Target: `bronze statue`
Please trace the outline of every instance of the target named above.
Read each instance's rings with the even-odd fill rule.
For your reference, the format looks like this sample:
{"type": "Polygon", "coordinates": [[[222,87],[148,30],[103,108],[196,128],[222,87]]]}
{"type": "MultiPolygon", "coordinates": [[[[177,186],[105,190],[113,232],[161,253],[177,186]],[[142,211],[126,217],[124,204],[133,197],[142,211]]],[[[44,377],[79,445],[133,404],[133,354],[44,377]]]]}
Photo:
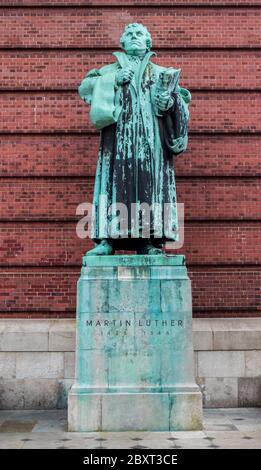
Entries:
{"type": "Polygon", "coordinates": [[[178,85],[180,69],[162,67],[150,61],[154,54],[151,50],[152,40],[147,28],[141,24],[134,23],[126,26],[120,42],[124,52],[113,52],[116,61],[99,69],[94,69],[87,73],[79,88],[80,97],[90,106],[90,118],[94,125],[101,131],[101,135],[93,202],[93,224],[91,237],[97,245],[86,255],[112,255],[117,249],[136,250],[138,254],[161,254],[165,240],[176,240],[177,219],[175,178],[172,156],[183,152],[187,149],[188,137],[187,125],[189,117],[188,105],[191,99],[190,92],[178,85]],[[145,206],[150,208],[150,218],[143,223],[142,215],[145,206]],[[158,231],[161,225],[164,218],[164,230],[158,231]],[[165,206],[171,207],[166,215],[165,206]],[[125,210],[118,216],[124,206],[125,210]]]}

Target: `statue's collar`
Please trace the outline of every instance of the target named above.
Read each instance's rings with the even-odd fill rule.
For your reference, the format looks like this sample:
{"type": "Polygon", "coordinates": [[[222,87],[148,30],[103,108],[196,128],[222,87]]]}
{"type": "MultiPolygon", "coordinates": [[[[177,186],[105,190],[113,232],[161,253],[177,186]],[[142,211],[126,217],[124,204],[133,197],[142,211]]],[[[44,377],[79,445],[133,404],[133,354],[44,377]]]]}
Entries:
{"type": "MultiPolygon", "coordinates": [[[[124,52],[116,51],[118,52],[115,52],[111,53],[115,56],[122,68],[126,66],[128,63],[128,55],[124,52]]],[[[141,61],[143,64],[147,64],[152,55],[156,55],[156,53],[151,51],[150,51],[146,53],[141,61]]]]}

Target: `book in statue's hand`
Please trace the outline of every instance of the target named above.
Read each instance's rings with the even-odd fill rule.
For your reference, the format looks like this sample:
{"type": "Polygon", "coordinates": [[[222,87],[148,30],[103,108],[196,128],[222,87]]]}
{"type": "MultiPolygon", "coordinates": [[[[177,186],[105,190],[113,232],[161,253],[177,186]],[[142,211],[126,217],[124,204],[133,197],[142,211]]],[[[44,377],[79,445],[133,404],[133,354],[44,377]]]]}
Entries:
{"type": "Polygon", "coordinates": [[[159,93],[167,91],[171,94],[172,93],[176,90],[181,72],[181,69],[175,69],[171,67],[164,70],[166,71],[161,72],[158,80],[157,87],[157,92],[159,93]]]}
{"type": "Polygon", "coordinates": [[[181,69],[175,69],[171,67],[160,73],[156,86],[155,95],[155,111],[157,116],[162,116],[162,112],[158,109],[157,102],[157,98],[161,96],[164,93],[168,92],[168,93],[171,98],[172,93],[176,91],[181,71],[181,69]]]}

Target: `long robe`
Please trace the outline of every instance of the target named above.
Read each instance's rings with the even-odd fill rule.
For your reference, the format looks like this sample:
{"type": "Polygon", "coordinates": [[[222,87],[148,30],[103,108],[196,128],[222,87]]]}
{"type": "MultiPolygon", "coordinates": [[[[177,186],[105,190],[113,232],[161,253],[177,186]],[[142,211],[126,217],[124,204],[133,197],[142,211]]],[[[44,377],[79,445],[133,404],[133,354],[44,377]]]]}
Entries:
{"type": "Polygon", "coordinates": [[[100,144],[95,182],[93,204],[94,210],[91,237],[97,244],[101,239],[108,238],[127,240],[131,237],[149,238],[161,241],[177,239],[177,216],[175,179],[172,155],[186,151],[188,139],[187,123],[189,118],[188,106],[191,96],[188,90],[178,87],[173,96],[173,106],[166,112],[158,113],[154,98],[159,74],[166,69],[157,65],[149,60],[153,53],[149,52],[142,59],[119,52],[114,53],[117,61],[98,70],[94,69],[89,72],[79,88],[80,95],[86,103],[91,104],[90,117],[93,123],[101,132],[100,144]],[[130,65],[135,72],[131,82],[120,86],[116,85],[116,75],[119,70],[130,65]],[[178,137],[181,141],[178,149],[174,146],[178,137]],[[148,216],[147,207],[151,209],[148,216]]]}

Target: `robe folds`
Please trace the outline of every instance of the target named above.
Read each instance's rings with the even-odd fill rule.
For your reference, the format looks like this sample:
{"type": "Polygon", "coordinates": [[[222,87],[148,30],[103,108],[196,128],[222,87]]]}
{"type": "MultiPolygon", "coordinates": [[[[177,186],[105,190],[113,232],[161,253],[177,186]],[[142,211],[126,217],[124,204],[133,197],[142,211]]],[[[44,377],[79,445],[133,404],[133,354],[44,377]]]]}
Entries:
{"type": "Polygon", "coordinates": [[[172,94],[173,104],[167,111],[158,113],[155,103],[156,88],[160,73],[166,69],[150,61],[153,52],[148,52],[142,59],[130,56],[123,52],[115,52],[116,62],[105,66],[98,70],[94,69],[87,74],[79,88],[80,97],[90,105],[90,120],[101,132],[93,201],[93,219],[91,237],[97,244],[102,239],[154,238],[161,241],[170,240],[177,240],[177,214],[175,176],[172,156],[186,151],[188,140],[188,131],[187,127],[189,116],[188,105],[191,99],[189,91],[178,86],[172,94]],[[119,70],[130,66],[134,72],[131,82],[121,85],[117,85],[116,75],[119,70]]]}

